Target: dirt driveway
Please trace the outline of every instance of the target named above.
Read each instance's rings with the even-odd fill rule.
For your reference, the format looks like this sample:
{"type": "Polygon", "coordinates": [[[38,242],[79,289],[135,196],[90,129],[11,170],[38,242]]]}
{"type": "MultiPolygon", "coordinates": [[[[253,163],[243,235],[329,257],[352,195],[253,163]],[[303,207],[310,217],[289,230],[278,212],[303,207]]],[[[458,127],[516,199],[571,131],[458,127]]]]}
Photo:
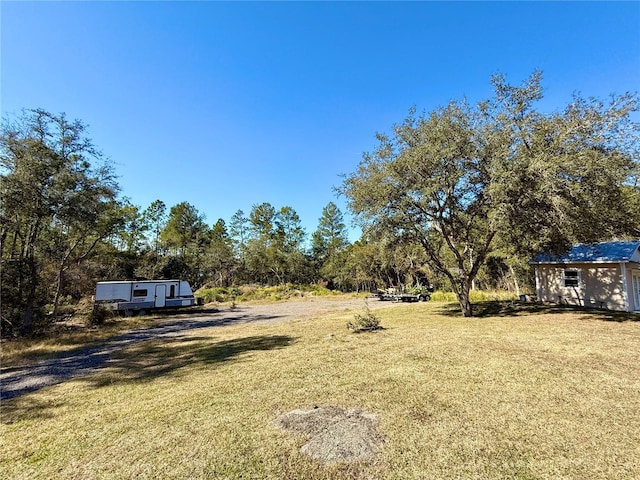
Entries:
{"type": "Polygon", "coordinates": [[[156,324],[117,336],[98,345],[71,351],[46,360],[18,367],[3,367],[0,371],[0,399],[5,400],[68,380],[92,374],[108,364],[111,352],[148,340],[181,335],[188,331],[231,324],[255,322],[266,322],[270,323],[309,318],[333,312],[348,311],[358,312],[364,309],[366,304],[371,309],[375,309],[392,306],[393,303],[376,300],[333,298],[313,298],[278,303],[247,305],[240,305],[233,308],[226,307],[218,308],[204,307],[201,311],[179,312],[175,315],[158,319],[156,324]]]}

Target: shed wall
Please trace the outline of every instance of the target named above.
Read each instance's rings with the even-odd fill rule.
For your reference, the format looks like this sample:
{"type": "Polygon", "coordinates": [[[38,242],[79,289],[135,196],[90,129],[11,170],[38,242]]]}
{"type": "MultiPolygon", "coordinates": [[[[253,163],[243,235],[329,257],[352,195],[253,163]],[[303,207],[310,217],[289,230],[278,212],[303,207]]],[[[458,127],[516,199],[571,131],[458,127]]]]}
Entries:
{"type": "Polygon", "coordinates": [[[591,307],[598,307],[602,306],[614,310],[625,310],[625,299],[626,293],[623,289],[622,274],[619,264],[573,264],[569,265],[538,265],[539,294],[541,301],[591,307]],[[565,287],[563,283],[563,273],[565,269],[577,269],[580,273],[580,281],[577,287],[565,287]]]}

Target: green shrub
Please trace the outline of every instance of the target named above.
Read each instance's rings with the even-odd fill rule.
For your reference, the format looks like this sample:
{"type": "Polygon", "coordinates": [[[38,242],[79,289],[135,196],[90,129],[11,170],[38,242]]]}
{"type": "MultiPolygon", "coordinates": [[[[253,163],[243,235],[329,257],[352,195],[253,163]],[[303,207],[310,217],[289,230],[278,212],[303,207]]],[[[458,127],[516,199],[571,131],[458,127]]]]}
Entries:
{"type": "Polygon", "coordinates": [[[456,302],[457,300],[455,293],[451,292],[436,291],[431,294],[431,301],[434,302],[456,302]]]}
{"type": "Polygon", "coordinates": [[[227,288],[223,287],[216,287],[210,288],[202,289],[196,292],[196,297],[203,298],[205,303],[218,302],[224,302],[229,301],[232,295],[227,288]]]}
{"type": "Polygon", "coordinates": [[[86,318],[86,323],[88,326],[97,325],[102,325],[109,320],[113,319],[115,315],[113,311],[104,307],[100,305],[96,305],[93,309],[91,313],[86,318]]]}
{"type": "MultiPolygon", "coordinates": [[[[472,303],[488,301],[495,301],[512,300],[516,299],[516,294],[513,292],[497,290],[488,291],[482,290],[472,290],[470,293],[470,299],[472,303]]],[[[438,290],[431,294],[431,301],[436,302],[457,302],[458,300],[454,292],[446,292],[438,290]]]]}

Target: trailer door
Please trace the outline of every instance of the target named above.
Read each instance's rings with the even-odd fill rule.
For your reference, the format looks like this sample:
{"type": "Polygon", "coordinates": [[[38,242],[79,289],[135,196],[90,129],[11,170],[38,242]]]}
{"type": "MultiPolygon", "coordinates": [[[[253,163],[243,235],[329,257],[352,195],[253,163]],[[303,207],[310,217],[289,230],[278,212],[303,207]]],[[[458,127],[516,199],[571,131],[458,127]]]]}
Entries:
{"type": "Polygon", "coordinates": [[[155,292],[155,306],[156,308],[165,307],[166,301],[166,285],[162,284],[158,285],[156,285],[155,292]]]}

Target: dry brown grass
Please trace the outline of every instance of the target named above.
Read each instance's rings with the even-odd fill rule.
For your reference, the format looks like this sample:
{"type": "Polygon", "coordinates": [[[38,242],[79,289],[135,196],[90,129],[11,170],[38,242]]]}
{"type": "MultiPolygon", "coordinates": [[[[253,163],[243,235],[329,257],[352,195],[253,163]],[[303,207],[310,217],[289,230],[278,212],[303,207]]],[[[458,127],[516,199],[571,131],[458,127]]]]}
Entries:
{"type": "Polygon", "coordinates": [[[109,368],[98,374],[18,397],[2,404],[2,478],[83,478],[338,479],[359,478],[392,479],[505,478],[528,479],[640,479],[640,321],[610,321],[596,312],[505,310],[488,306],[482,318],[466,319],[450,314],[447,305],[429,303],[396,306],[376,312],[386,330],[363,334],[351,334],[345,327],[354,312],[271,325],[228,325],[168,340],[147,342],[118,353],[109,368]],[[376,414],[386,443],[372,462],[326,466],[300,455],[299,449],[307,440],[278,429],[272,421],[284,412],[313,405],[355,407],[376,414]]]}
{"type": "Polygon", "coordinates": [[[115,317],[99,327],[85,326],[85,318],[77,317],[69,321],[57,323],[44,333],[33,337],[5,338],[0,342],[0,363],[4,366],[9,365],[13,366],[52,357],[57,354],[78,348],[110,338],[119,333],[145,326],[152,325],[157,316],[148,315],[146,316],[125,318],[115,317]]]}

